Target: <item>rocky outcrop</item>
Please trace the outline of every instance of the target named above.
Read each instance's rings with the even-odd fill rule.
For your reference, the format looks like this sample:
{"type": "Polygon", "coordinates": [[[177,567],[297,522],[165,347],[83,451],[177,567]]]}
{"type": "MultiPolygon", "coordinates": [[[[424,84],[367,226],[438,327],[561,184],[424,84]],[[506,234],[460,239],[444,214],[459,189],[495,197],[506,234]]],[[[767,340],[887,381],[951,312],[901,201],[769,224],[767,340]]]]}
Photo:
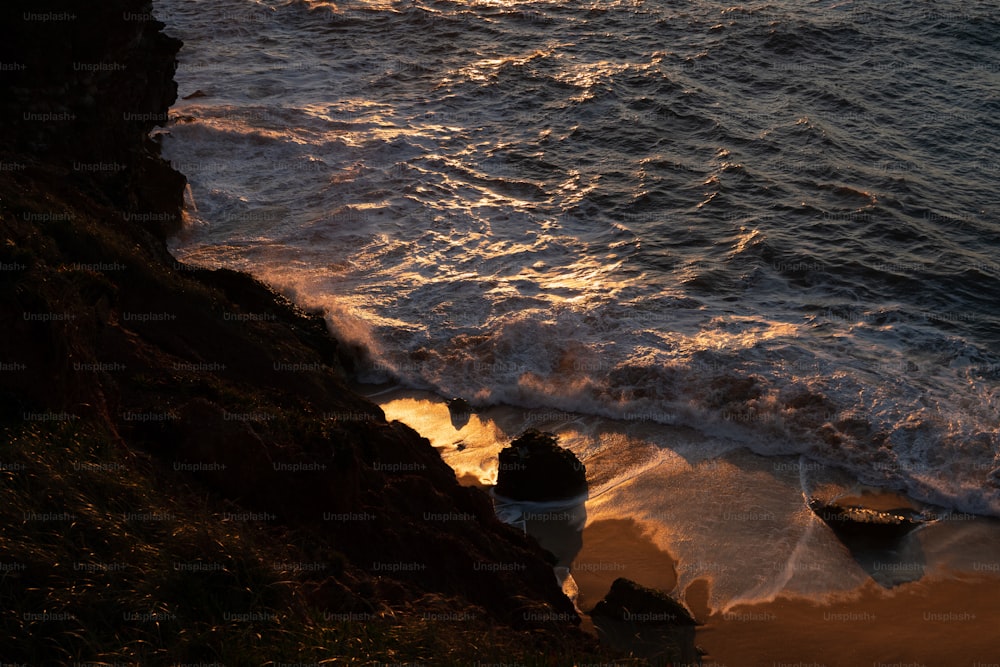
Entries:
{"type": "Polygon", "coordinates": [[[559,447],[557,435],[530,428],[500,452],[496,494],[513,500],[546,501],[566,499],[584,495],[587,491],[586,468],[570,450],[559,447]]]}
{"type": "Polygon", "coordinates": [[[637,655],[647,659],[653,664],[669,664],[679,662],[683,664],[694,664],[698,661],[698,651],[694,643],[696,622],[685,607],[662,592],[644,587],[626,578],[619,578],[614,581],[608,594],[595,606],[590,615],[606,643],[614,647],[627,648],[637,655]]]}
{"type": "Polygon", "coordinates": [[[693,626],[697,623],[684,606],[663,593],[640,585],[626,578],[619,578],[614,581],[608,594],[594,608],[590,613],[593,618],[601,617],[628,622],[647,624],[656,624],[674,626],[693,626]]]}

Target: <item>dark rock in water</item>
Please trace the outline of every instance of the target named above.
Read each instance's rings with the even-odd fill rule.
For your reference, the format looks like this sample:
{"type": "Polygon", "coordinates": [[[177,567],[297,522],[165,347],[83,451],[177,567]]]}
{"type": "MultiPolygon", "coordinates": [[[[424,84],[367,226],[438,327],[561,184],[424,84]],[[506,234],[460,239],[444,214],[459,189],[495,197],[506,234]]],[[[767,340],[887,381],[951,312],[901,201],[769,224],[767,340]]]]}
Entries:
{"type": "Polygon", "coordinates": [[[840,503],[825,503],[816,499],[811,499],[808,506],[829,526],[840,541],[850,552],[855,561],[880,585],[888,589],[903,583],[919,580],[924,574],[925,562],[919,541],[903,539],[913,530],[929,520],[926,515],[905,507],[896,507],[875,501],[876,507],[868,507],[845,500],[840,503]],[[880,504],[887,509],[876,508],[880,504]]]}
{"type": "Polygon", "coordinates": [[[586,471],[584,464],[570,451],[559,446],[557,435],[530,428],[499,453],[498,483],[495,490],[498,495],[517,500],[544,501],[566,499],[585,494],[587,490],[586,471]]]}
{"type": "Polygon", "coordinates": [[[452,398],[446,402],[449,408],[451,421],[453,426],[456,430],[461,430],[470,420],[472,412],[472,407],[465,399],[459,398],[452,398]]]}
{"type": "Polygon", "coordinates": [[[472,408],[468,401],[462,398],[455,397],[446,401],[450,411],[453,414],[469,414],[472,412],[472,408]]]}
{"type": "Polygon", "coordinates": [[[685,607],[662,592],[642,586],[626,578],[619,578],[614,581],[608,594],[594,608],[589,614],[593,617],[603,617],[615,620],[637,623],[677,626],[693,626],[698,624],[685,607]]]}
{"type": "Polygon", "coordinates": [[[625,578],[619,578],[614,581],[608,594],[590,613],[595,626],[599,630],[602,642],[616,649],[626,651],[655,665],[682,664],[701,664],[695,642],[695,627],[697,623],[684,606],[661,592],[647,588],[625,578]]]}
{"type": "Polygon", "coordinates": [[[908,508],[900,508],[888,510],[879,510],[853,505],[839,505],[835,503],[824,503],[816,499],[810,499],[809,505],[813,512],[822,519],[847,546],[891,547],[911,531],[921,525],[925,521],[919,514],[908,508]]]}

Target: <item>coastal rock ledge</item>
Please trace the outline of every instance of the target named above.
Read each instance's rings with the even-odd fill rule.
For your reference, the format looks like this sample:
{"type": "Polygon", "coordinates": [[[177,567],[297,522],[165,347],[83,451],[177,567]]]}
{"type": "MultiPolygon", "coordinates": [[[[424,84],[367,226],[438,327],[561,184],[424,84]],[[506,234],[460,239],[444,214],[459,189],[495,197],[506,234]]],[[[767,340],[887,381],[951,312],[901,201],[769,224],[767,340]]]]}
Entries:
{"type": "Polygon", "coordinates": [[[636,623],[659,624],[673,626],[693,626],[697,623],[684,606],[663,593],[640,585],[626,578],[618,578],[613,583],[609,592],[591,611],[591,617],[602,617],[615,620],[636,623]]]}

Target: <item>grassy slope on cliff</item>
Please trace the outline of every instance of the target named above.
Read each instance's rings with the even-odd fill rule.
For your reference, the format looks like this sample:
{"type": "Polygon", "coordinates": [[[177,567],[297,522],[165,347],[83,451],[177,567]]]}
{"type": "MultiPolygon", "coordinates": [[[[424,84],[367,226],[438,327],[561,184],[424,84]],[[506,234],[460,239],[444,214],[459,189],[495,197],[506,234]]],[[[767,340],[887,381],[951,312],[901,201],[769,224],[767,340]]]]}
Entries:
{"type": "Polygon", "coordinates": [[[496,626],[484,611],[460,599],[428,594],[411,603],[367,611],[337,612],[315,602],[342,587],[370,590],[373,582],[328,543],[287,527],[254,525],[232,519],[244,509],[209,496],[181,476],[167,472],[146,455],[108,444],[107,434],[73,425],[38,425],[3,433],[0,514],[3,525],[22,528],[5,532],[0,543],[0,600],[0,641],[5,661],[34,665],[87,663],[161,665],[201,661],[243,666],[270,662],[309,663],[338,658],[337,664],[423,663],[429,665],[466,665],[476,661],[515,661],[526,664],[569,664],[570,655],[588,659],[568,642],[562,647],[496,626]],[[551,661],[544,656],[558,654],[567,659],[551,661]]]}

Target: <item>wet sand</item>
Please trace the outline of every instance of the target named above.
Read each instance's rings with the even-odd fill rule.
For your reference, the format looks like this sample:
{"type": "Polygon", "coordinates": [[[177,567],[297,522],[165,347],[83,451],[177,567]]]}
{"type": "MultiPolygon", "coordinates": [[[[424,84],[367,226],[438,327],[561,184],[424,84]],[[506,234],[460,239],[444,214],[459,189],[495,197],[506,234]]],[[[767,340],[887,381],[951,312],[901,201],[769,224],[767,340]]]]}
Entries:
{"type": "Polygon", "coordinates": [[[605,596],[616,578],[625,577],[645,586],[671,592],[677,584],[675,563],[672,557],[659,549],[643,535],[638,525],[630,519],[596,521],[587,526],[583,534],[583,547],[573,562],[571,571],[579,589],[577,605],[582,611],[589,611],[605,596]]]}
{"type": "Polygon", "coordinates": [[[872,581],[863,586],[855,598],[821,604],[814,601],[778,599],[770,603],[734,608],[724,614],[712,615],[698,633],[698,644],[708,652],[704,664],[734,667],[800,667],[822,665],[829,667],[916,667],[984,667],[1000,664],[1000,579],[993,577],[925,578],[887,591],[872,581]]]}
{"type": "Polygon", "coordinates": [[[706,603],[709,583],[703,579],[694,581],[685,591],[677,591],[676,561],[647,538],[635,522],[627,519],[595,521],[584,529],[583,546],[573,563],[573,576],[579,588],[578,608],[588,612],[606,593],[615,578],[622,576],[669,593],[684,602],[702,625],[697,631],[696,642],[706,652],[704,666],[751,667],[986,667],[1000,664],[1000,577],[990,574],[935,573],[888,589],[872,580],[851,594],[820,600],[778,598],[773,602],[735,607],[723,613],[710,614],[706,603]]]}
{"type": "Polygon", "coordinates": [[[685,604],[700,623],[695,641],[705,652],[704,667],[988,667],[1000,664],[1000,576],[939,573],[887,588],[872,579],[852,593],[819,600],[778,598],[772,602],[734,607],[723,613],[710,613],[707,603],[709,582],[699,578],[683,591],[677,590],[676,561],[644,535],[640,526],[630,519],[594,521],[583,530],[582,546],[573,561],[572,573],[579,590],[577,607],[587,613],[606,594],[615,578],[624,577],[668,593],[685,604]]]}
{"type": "MultiPolygon", "coordinates": [[[[698,578],[678,591],[677,570],[685,564],[656,544],[639,523],[625,516],[610,518],[592,516],[582,533],[569,538],[565,528],[536,523],[528,529],[564,562],[571,558],[571,572],[578,590],[577,607],[587,613],[605,595],[615,579],[622,576],[663,591],[684,603],[700,623],[695,641],[705,652],[703,665],[737,667],[1000,667],[1000,523],[983,519],[944,521],[926,527],[904,552],[877,555],[875,561],[856,555],[843,580],[864,582],[853,590],[802,597],[782,597],[712,612],[709,607],[711,581],[698,578]],[[888,561],[902,571],[879,571],[888,561]]],[[[546,428],[546,423],[526,423],[526,411],[502,407],[456,422],[439,396],[397,389],[376,398],[384,407],[392,400],[389,419],[399,418],[429,437],[465,484],[488,484],[491,461],[506,443],[528,425],[546,428]]],[[[911,504],[904,498],[892,493],[868,493],[862,498],[841,497],[844,503],[857,501],[883,510],[911,504]]],[[[601,461],[597,455],[588,462],[588,476],[599,482],[622,461],[601,461]]],[[[846,548],[831,537],[828,548],[846,548]]],[[[821,496],[828,490],[821,484],[815,489],[821,496]]],[[[585,616],[584,627],[593,627],[585,616]]]]}

